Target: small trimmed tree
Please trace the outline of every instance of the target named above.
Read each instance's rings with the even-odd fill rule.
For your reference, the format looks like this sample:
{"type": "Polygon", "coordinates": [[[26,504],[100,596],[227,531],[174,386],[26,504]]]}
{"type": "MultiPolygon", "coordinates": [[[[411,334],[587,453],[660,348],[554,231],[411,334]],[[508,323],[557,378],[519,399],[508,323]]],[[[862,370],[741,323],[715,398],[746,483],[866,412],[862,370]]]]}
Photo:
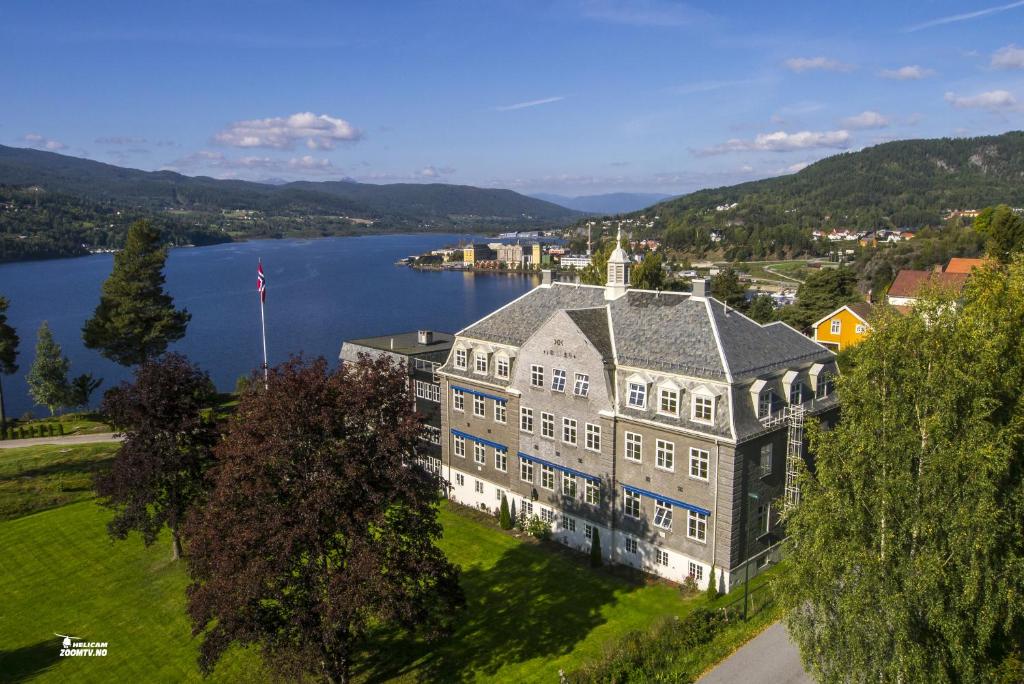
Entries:
{"type": "Polygon", "coordinates": [[[508,502],[506,496],[502,493],[499,522],[501,529],[508,530],[512,529],[512,522],[508,502]]]}
{"type": "Polygon", "coordinates": [[[600,539],[599,530],[595,527],[593,530],[591,541],[590,556],[590,563],[592,567],[600,567],[603,563],[603,557],[600,539]]]}
{"type": "Polygon", "coordinates": [[[710,600],[717,598],[719,594],[715,568],[713,565],[710,570],[708,585],[706,591],[707,598],[710,600]]]}
{"type": "Polygon", "coordinates": [[[63,355],[61,347],[54,339],[47,322],[43,321],[38,331],[34,362],[26,377],[30,394],[36,403],[47,407],[52,416],[58,408],[66,406],[71,391],[67,376],[70,365],[69,360],[63,355]]]}

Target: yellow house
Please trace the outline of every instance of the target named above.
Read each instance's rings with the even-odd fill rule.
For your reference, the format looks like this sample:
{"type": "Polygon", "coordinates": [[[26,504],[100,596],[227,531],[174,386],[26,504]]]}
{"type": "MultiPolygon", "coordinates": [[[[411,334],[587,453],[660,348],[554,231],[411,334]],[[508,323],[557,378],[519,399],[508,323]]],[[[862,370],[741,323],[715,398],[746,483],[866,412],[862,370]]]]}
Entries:
{"type": "Polygon", "coordinates": [[[867,334],[870,329],[869,319],[874,305],[867,302],[856,302],[839,308],[813,324],[814,334],[814,340],[837,351],[845,349],[861,341],[867,334]]]}

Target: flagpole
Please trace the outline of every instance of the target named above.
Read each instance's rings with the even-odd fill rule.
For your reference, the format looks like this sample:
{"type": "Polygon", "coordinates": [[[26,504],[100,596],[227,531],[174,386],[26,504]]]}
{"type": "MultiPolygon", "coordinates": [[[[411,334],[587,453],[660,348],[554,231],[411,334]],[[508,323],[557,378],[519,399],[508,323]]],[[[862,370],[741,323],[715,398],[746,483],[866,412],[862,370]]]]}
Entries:
{"type": "Polygon", "coordinates": [[[260,306],[261,316],[261,321],[262,343],[264,361],[263,365],[265,384],[265,390],[268,390],[269,386],[268,379],[268,363],[266,341],[266,339],[264,305],[265,299],[265,292],[261,290],[260,295],[261,308],[260,306]]]}

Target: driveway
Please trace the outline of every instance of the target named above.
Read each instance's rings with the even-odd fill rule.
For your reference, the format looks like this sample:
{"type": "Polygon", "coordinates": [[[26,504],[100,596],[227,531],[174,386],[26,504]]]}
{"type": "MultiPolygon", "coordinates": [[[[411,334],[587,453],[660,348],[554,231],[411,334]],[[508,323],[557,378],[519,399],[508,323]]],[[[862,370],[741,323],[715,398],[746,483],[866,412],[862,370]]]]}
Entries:
{"type": "Polygon", "coordinates": [[[0,449],[6,449],[26,447],[41,445],[53,445],[84,444],[117,441],[121,441],[122,437],[118,433],[109,432],[107,433],[33,438],[6,440],[0,440],[0,449]]]}
{"type": "Polygon", "coordinates": [[[714,669],[698,680],[698,684],[732,684],[748,682],[769,682],[773,684],[813,684],[813,680],[803,669],[797,649],[781,622],[776,622],[721,663],[714,669]]]}

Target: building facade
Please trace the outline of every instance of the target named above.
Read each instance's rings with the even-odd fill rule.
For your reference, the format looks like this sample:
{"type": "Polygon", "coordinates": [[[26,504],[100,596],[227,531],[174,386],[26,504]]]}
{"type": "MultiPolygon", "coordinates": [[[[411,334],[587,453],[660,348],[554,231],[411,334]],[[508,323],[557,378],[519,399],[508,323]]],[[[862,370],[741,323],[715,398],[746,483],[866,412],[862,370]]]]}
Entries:
{"type": "Polygon", "coordinates": [[[869,320],[873,311],[873,305],[868,302],[855,302],[837,309],[813,324],[814,336],[815,341],[838,352],[862,341],[867,335],[871,328],[869,320]]]}
{"type": "Polygon", "coordinates": [[[780,502],[786,490],[787,416],[797,412],[835,418],[832,376],[836,373],[834,354],[783,324],[760,325],[707,295],[705,281],[696,281],[693,295],[630,289],[628,255],[619,247],[608,260],[608,283],[603,287],[551,282],[547,272],[542,285],[456,334],[450,356],[439,371],[442,389],[442,475],[449,483],[452,499],[494,513],[505,496],[517,516],[537,516],[551,524],[554,538],[570,547],[587,551],[597,531],[605,559],[680,581],[691,575],[704,588],[713,566],[721,589],[727,590],[739,579],[732,570],[777,540],[780,502]]]}
{"type": "Polygon", "coordinates": [[[449,355],[454,337],[450,334],[427,330],[344,341],[338,358],[343,364],[356,362],[362,353],[374,358],[386,356],[396,363],[404,364],[408,372],[410,393],[414,397],[414,409],[424,417],[425,429],[417,455],[421,464],[430,472],[441,476],[442,434],[441,404],[443,393],[437,371],[449,355]]]}

